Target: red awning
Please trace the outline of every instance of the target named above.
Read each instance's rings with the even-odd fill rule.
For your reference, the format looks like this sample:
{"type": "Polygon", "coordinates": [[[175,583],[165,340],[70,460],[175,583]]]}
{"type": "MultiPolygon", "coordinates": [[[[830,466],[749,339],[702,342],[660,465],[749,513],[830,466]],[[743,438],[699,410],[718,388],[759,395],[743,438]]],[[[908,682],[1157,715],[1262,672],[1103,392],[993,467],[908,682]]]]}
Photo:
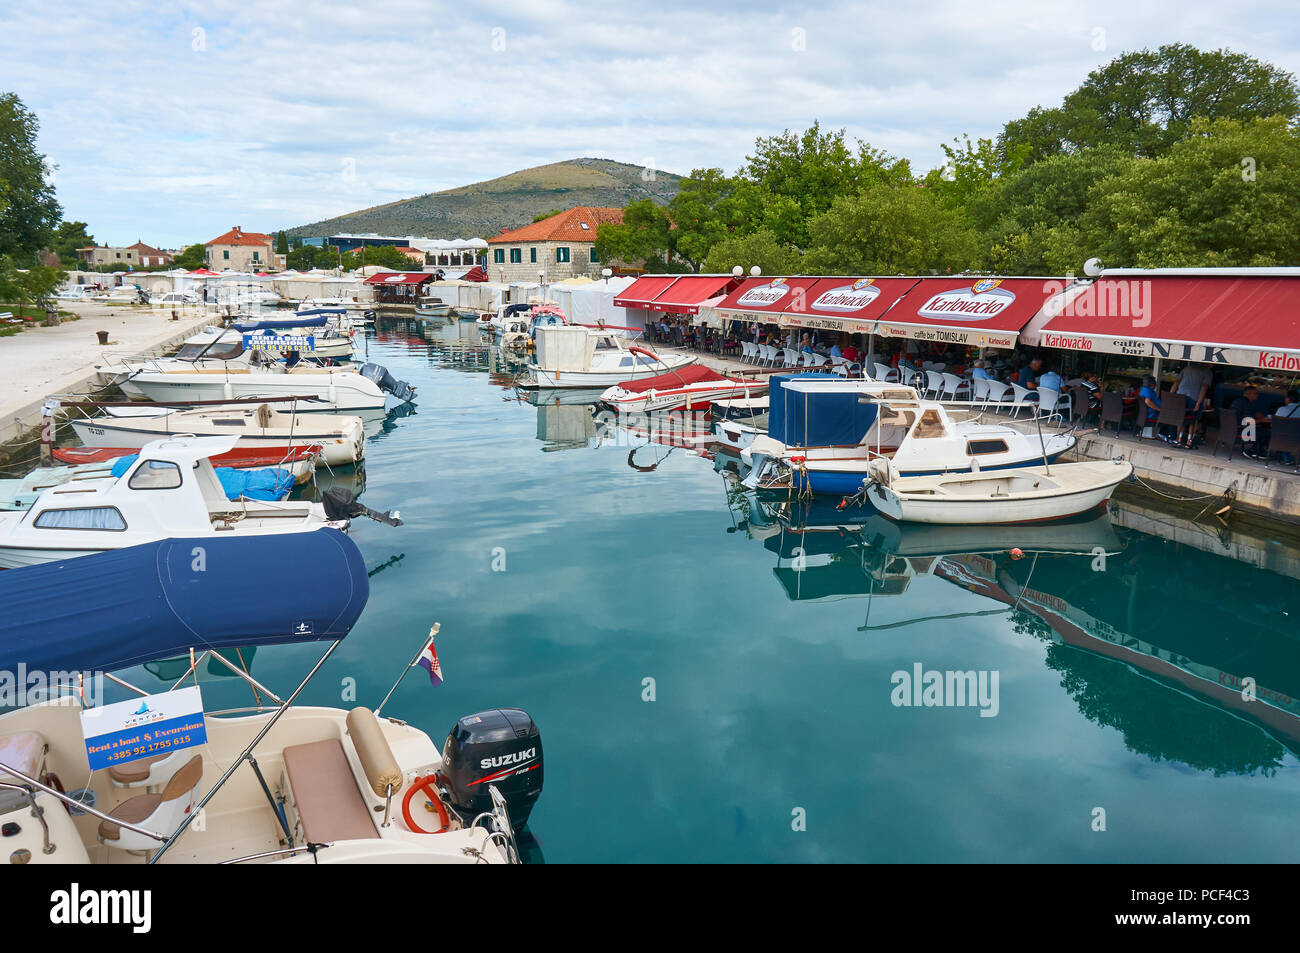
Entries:
{"type": "Polygon", "coordinates": [[[955,276],[943,278],[926,277],[920,280],[889,313],[881,318],[875,333],[888,338],[905,338],[979,347],[1013,348],[1021,330],[1066,283],[1059,278],[980,278],[955,276]]]}
{"type": "Polygon", "coordinates": [[[461,280],[472,282],[486,282],[488,278],[486,271],[481,265],[476,265],[467,272],[461,276],[461,280]]]}
{"type": "Polygon", "coordinates": [[[615,297],[614,305],[618,307],[646,309],[654,309],[653,299],[681,277],[676,275],[647,275],[638,278],[620,294],[615,297]]]}
{"type": "Polygon", "coordinates": [[[731,292],[718,306],[719,311],[742,320],[771,321],[785,327],[810,327],[859,333],[871,331],[877,320],[894,306],[919,280],[914,278],[856,278],[852,277],[824,278],[802,277],[752,278],[731,292]]]}
{"type": "Polygon", "coordinates": [[[436,278],[436,274],[430,272],[384,273],[380,272],[367,278],[364,283],[369,284],[404,285],[416,285],[436,278]]]}
{"type": "MultiPolygon", "coordinates": [[[[688,275],[678,277],[655,296],[649,306],[650,309],[671,314],[693,315],[697,314],[702,303],[723,293],[739,282],[734,276],[704,275],[688,275]]],[[[633,291],[634,285],[627,290],[633,291]]]]}
{"type": "Polygon", "coordinates": [[[1287,276],[1262,274],[1181,275],[1144,272],[1137,270],[1106,273],[1096,281],[1073,286],[1064,292],[1047,315],[1024,332],[1025,342],[1055,348],[1234,365],[1293,372],[1300,370],[1300,274],[1287,276]]]}

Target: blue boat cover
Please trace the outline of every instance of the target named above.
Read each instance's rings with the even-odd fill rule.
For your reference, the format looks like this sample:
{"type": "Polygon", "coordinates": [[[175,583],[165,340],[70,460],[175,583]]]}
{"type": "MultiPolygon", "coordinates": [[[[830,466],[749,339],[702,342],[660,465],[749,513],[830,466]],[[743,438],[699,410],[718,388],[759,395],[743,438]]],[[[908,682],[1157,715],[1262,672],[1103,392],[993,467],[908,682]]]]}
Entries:
{"type": "Polygon", "coordinates": [[[787,382],[813,380],[846,383],[845,378],[829,374],[795,374],[791,375],[773,375],[769,380],[769,436],[789,447],[806,447],[857,444],[876,420],[878,406],[861,403],[857,392],[822,393],[790,391],[784,387],[787,382]]]}
{"type": "MultiPolygon", "coordinates": [[[[242,498],[250,500],[277,501],[285,499],[294,486],[293,472],[285,468],[267,468],[245,469],[226,467],[214,467],[215,472],[228,499],[233,501],[242,498]]],[[[111,470],[112,476],[120,478],[138,458],[137,454],[115,458],[111,470]]]]}
{"type": "Polygon", "coordinates": [[[366,567],[356,543],[336,529],[324,528],[316,531],[251,537],[177,538],[30,567],[0,571],[0,597],[7,610],[0,618],[0,671],[15,672],[20,662],[30,671],[111,671],[204,648],[225,648],[341,639],[350,631],[364,608],[370,592],[366,567]]]}
{"type": "Polygon", "coordinates": [[[325,326],[329,319],[329,314],[320,314],[311,316],[298,318],[281,318],[267,319],[248,322],[237,322],[232,327],[241,332],[251,332],[263,330],[290,329],[325,326]]]}

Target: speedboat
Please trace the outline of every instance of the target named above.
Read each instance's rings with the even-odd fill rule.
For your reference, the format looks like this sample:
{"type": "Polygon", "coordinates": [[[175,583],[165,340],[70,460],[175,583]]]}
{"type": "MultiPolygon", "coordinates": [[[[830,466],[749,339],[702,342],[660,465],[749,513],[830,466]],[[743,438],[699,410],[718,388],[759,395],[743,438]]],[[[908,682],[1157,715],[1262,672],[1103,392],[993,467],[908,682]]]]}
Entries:
{"type": "Polygon", "coordinates": [[[390,396],[400,401],[412,401],[415,395],[415,387],[395,379],[383,366],[366,363],[357,368],[324,367],[302,363],[291,366],[265,358],[260,351],[252,351],[246,361],[224,362],[217,366],[198,365],[193,362],[156,360],[101,369],[101,378],[106,371],[113,376],[122,392],[132,398],[174,404],[254,398],[261,399],[308,398],[298,407],[302,411],[347,411],[385,408],[390,396]]]}
{"type": "Polygon", "coordinates": [[[446,303],[439,297],[426,296],[418,298],[414,310],[417,315],[433,317],[446,317],[451,314],[452,306],[446,303]]]}
{"type": "Polygon", "coordinates": [[[162,439],[143,446],[137,460],[118,477],[109,476],[44,489],[26,512],[0,513],[0,567],[13,568],[114,550],[176,536],[189,536],[203,539],[254,537],[277,534],[309,532],[324,526],[347,528],[348,520],[331,520],[321,504],[304,501],[229,501],[208,458],[233,449],[238,437],[187,437],[162,439]]]}
{"type": "Polygon", "coordinates": [[[319,445],[322,460],[331,467],[359,463],[364,457],[365,437],[363,421],[359,417],[275,411],[266,404],[245,404],[215,408],[184,410],[163,406],[105,406],[105,416],[71,420],[71,426],[87,448],[138,448],[159,438],[183,434],[236,437],[235,449],[276,454],[319,445]]]}
{"type": "Polygon", "coordinates": [[[748,484],[768,489],[809,489],[815,493],[850,495],[858,492],[874,458],[889,458],[900,475],[904,477],[1017,468],[1043,462],[1052,463],[1077,443],[1071,432],[1031,433],[1004,422],[984,423],[980,417],[957,421],[941,402],[926,399],[908,385],[865,380],[846,380],[833,374],[774,375],[769,396],[769,434],[755,437],[740,456],[749,469],[748,484]]]}
{"type": "Polygon", "coordinates": [[[536,362],[530,369],[531,377],[521,383],[521,387],[562,388],[593,387],[606,388],[629,381],[662,375],[696,362],[694,356],[682,355],[661,356],[641,347],[627,344],[616,334],[573,325],[538,327],[536,331],[536,362]]]}
{"type": "MultiPolygon", "coordinates": [[[[0,821],[4,822],[6,852],[30,864],[171,864],[520,863],[516,831],[522,831],[543,788],[542,739],[535,722],[521,709],[492,709],[457,718],[441,750],[425,730],[381,713],[388,697],[373,709],[298,706],[295,701],[361,617],[369,592],[366,565],[355,543],[334,529],[269,538],[197,537],[166,540],[85,558],[1,574],[0,664],[6,669],[49,672],[48,689],[0,716],[0,821]],[[315,641],[326,649],[291,693],[278,694],[249,672],[250,649],[282,645],[305,649],[315,641]],[[216,665],[247,684],[254,706],[232,709],[209,680],[198,688],[199,672],[216,665]],[[150,692],[132,683],[147,677],[131,667],[141,665],[165,686],[150,692]],[[151,742],[132,745],[134,732],[149,731],[151,742]],[[105,705],[107,690],[125,697],[105,705]]],[[[432,652],[434,632],[420,640],[421,658],[432,652]]],[[[418,665],[403,655],[402,676],[418,665]]]]}
{"type": "Polygon", "coordinates": [[[707,408],[716,400],[750,399],[767,394],[767,381],[727,377],[701,365],[695,364],[660,375],[625,382],[606,389],[601,395],[601,401],[622,413],[638,412],[643,413],[707,408]]]}
{"type": "Polygon", "coordinates": [[[136,284],[124,284],[115,287],[106,292],[93,295],[90,300],[103,303],[120,304],[147,303],[150,295],[136,284]]]}
{"type": "Polygon", "coordinates": [[[904,522],[974,525],[1032,523],[1069,519],[1104,507],[1118,484],[1133,474],[1132,464],[1125,460],[1094,461],[1022,467],[997,471],[905,477],[899,475],[890,460],[879,458],[873,462],[871,474],[863,489],[865,498],[885,517],[904,522]]]}

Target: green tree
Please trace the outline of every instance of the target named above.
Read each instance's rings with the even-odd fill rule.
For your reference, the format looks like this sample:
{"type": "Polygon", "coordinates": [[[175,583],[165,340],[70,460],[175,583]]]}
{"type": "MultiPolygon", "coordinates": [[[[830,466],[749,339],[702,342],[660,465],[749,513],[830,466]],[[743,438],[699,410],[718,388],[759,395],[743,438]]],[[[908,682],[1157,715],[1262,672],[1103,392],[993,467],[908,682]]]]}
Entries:
{"type": "Polygon", "coordinates": [[[172,263],[173,267],[183,268],[189,270],[194,270],[204,267],[206,263],[206,246],[200,243],[187,246],[174,258],[172,263]]]}
{"type": "Polygon", "coordinates": [[[64,266],[76,266],[81,262],[76,250],[94,245],[95,241],[87,230],[87,223],[78,221],[74,222],[63,221],[57,227],[50,245],[51,250],[57,255],[64,266]]]}
{"type": "Polygon", "coordinates": [[[289,245],[287,235],[282,229],[276,237],[275,250],[275,254],[287,255],[289,251],[289,245]]]}
{"type": "Polygon", "coordinates": [[[727,176],[720,168],[694,170],[679,181],[679,190],[669,203],[668,215],[676,226],[674,238],[676,254],[696,268],[703,262],[714,244],[731,235],[749,233],[761,224],[764,197],[759,187],[738,176],[727,176]]]}
{"type": "Polygon", "coordinates": [[[536,214],[532,219],[533,224],[534,223],[545,220],[561,213],[562,210],[558,209],[552,209],[552,210],[536,214]]]}
{"type": "Polygon", "coordinates": [[[630,204],[625,208],[622,223],[603,223],[598,227],[595,245],[597,257],[603,262],[618,261],[631,265],[640,263],[653,270],[675,270],[674,264],[676,257],[675,232],[667,210],[647,198],[630,204]]]}
{"type": "Polygon", "coordinates": [[[1300,258],[1300,134],[1280,117],[1247,121],[1197,119],[1192,122],[1187,136],[1158,159],[1134,161],[1099,181],[1088,191],[1086,207],[1075,222],[1064,221],[1049,231],[1045,241],[1047,264],[1055,271],[1078,269],[1086,258],[1098,255],[1107,266],[1165,267],[1294,265],[1300,258]]]}
{"type": "Polygon", "coordinates": [[[953,206],[933,190],[914,184],[899,186],[881,182],[836,200],[830,209],[809,223],[811,246],[804,258],[805,271],[814,274],[853,274],[870,275],[942,273],[966,270],[978,261],[981,248],[980,237],[962,209],[953,206]]]}
{"type": "Polygon", "coordinates": [[[1225,50],[1205,51],[1178,43],[1124,54],[1094,72],[1055,109],[1035,108],[1023,119],[1007,122],[997,144],[1005,161],[1019,158],[1031,163],[1053,155],[1101,145],[1117,146],[1133,154],[1146,157],[1160,156],[1187,133],[1195,117],[1245,119],[1281,116],[1293,122],[1300,117],[1300,93],[1294,75],[1246,55],[1225,50]]]}
{"type": "Polygon", "coordinates": [[[25,266],[36,252],[52,243],[62,211],[56,199],[54,189],[46,180],[46,157],[37,150],[38,121],[35,115],[27,110],[15,94],[0,94],[0,256],[10,256],[25,266]]]}
{"type": "MultiPolygon", "coordinates": [[[[419,270],[419,266],[412,261],[407,255],[391,245],[368,246],[351,253],[345,253],[342,257],[344,269],[350,270],[365,266],[376,266],[397,271],[419,270]]],[[[328,260],[331,254],[335,253],[333,248],[324,248],[316,260],[321,263],[315,267],[335,267],[337,260],[332,261],[328,260]]]]}
{"type": "Polygon", "coordinates": [[[772,231],[766,228],[743,235],[730,235],[713,244],[701,270],[711,273],[729,273],[738,264],[747,274],[752,266],[757,265],[764,274],[774,276],[796,274],[801,271],[800,253],[780,242],[772,231]]]}

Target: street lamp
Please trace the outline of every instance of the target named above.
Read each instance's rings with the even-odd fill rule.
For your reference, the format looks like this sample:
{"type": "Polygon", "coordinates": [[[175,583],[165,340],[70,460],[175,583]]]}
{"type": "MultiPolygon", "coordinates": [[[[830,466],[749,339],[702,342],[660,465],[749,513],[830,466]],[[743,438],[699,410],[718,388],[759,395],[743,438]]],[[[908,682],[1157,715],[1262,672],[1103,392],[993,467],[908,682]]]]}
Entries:
{"type": "Polygon", "coordinates": [[[758,265],[751,266],[750,272],[751,276],[755,277],[759,277],[761,274],[761,269],[758,265]]]}
{"type": "Polygon", "coordinates": [[[737,265],[732,268],[732,275],[737,278],[743,277],[744,271],[742,266],[737,265]]]}

